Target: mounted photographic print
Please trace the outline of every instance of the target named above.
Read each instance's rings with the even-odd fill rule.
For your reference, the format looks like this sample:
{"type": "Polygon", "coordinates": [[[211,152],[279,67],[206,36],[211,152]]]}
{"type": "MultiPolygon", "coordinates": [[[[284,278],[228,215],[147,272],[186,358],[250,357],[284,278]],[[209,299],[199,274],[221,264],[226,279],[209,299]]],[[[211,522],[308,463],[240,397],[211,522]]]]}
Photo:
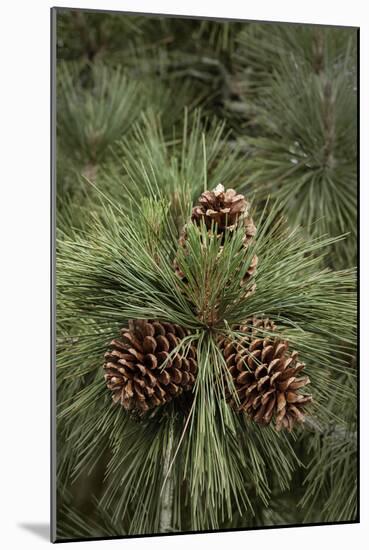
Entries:
{"type": "Polygon", "coordinates": [[[52,540],[63,541],[358,522],[357,452],[357,161],[358,29],[318,25],[206,19],[60,8],[52,9],[52,149],[54,268],[55,281],[52,374],[52,540]]]}

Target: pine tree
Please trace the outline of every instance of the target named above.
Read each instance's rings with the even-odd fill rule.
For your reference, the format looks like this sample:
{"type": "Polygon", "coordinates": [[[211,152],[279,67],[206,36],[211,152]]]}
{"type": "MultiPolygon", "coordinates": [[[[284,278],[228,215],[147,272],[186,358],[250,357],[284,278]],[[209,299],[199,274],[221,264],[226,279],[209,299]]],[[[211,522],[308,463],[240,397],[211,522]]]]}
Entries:
{"type": "Polygon", "coordinates": [[[62,539],[356,520],[356,319],[355,238],[356,225],[355,30],[207,21],[58,10],[57,302],[57,538],[62,539]]]}

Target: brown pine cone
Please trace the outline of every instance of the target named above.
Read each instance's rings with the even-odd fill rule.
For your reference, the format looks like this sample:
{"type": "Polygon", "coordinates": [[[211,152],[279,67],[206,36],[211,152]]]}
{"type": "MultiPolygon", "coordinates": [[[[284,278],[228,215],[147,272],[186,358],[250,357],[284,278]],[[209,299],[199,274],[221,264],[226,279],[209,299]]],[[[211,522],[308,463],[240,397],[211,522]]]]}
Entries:
{"type": "Polygon", "coordinates": [[[254,319],[238,329],[246,336],[235,342],[225,338],[219,342],[239,399],[237,404],[230,392],[227,396],[230,405],[239,411],[245,411],[254,421],[263,425],[269,425],[273,418],[277,431],[285,428],[291,432],[296,422],[304,422],[304,406],[312,401],[312,396],[299,393],[299,389],[307,385],[310,381],[308,377],[300,377],[296,376],[304,369],[304,364],[298,361],[296,351],[288,353],[288,342],[265,334],[265,332],[272,332],[275,328],[273,323],[267,319],[258,320],[254,319]]]}
{"type": "Polygon", "coordinates": [[[199,199],[198,204],[193,208],[192,213],[191,220],[199,226],[202,219],[207,228],[211,230],[212,224],[217,223],[218,234],[227,230],[233,230],[238,227],[240,223],[244,224],[247,235],[251,238],[255,235],[256,229],[251,219],[247,216],[249,208],[249,204],[244,195],[238,193],[233,189],[229,189],[225,190],[223,185],[219,184],[214,190],[203,192],[199,199]]]}
{"type": "MultiPolygon", "coordinates": [[[[232,231],[243,225],[245,232],[243,242],[246,249],[256,233],[256,228],[251,217],[248,216],[249,204],[244,195],[238,193],[233,189],[229,189],[225,190],[223,185],[219,184],[214,190],[203,192],[199,199],[198,204],[192,209],[191,221],[198,225],[203,221],[210,232],[213,224],[217,224],[216,229],[217,235],[223,244],[225,231],[232,231]]],[[[258,262],[258,258],[255,254],[244,277],[242,286],[247,286],[245,294],[247,296],[253,293],[256,287],[255,283],[250,286],[250,279],[255,276],[258,262]]],[[[180,235],[179,244],[182,248],[186,248],[187,234],[186,225],[180,235]]],[[[179,278],[184,280],[184,274],[180,268],[177,259],[174,259],[174,268],[179,278]]]]}
{"type": "Polygon", "coordinates": [[[170,354],[184,337],[189,333],[178,325],[160,321],[130,320],[127,328],[121,329],[121,338],[113,340],[110,344],[110,349],[105,355],[105,362],[104,367],[107,386],[112,392],[113,401],[121,404],[125,409],[143,414],[148,410],[168,402],[183,392],[193,388],[197,369],[196,356],[196,349],[191,345],[185,358],[177,353],[169,359],[164,368],[161,367],[170,354]]]}
{"type": "Polygon", "coordinates": [[[270,332],[271,333],[275,332],[276,328],[275,324],[272,320],[267,317],[258,317],[254,316],[254,317],[247,320],[245,324],[241,325],[239,328],[240,332],[244,333],[247,337],[249,341],[256,338],[268,336],[270,332]]]}

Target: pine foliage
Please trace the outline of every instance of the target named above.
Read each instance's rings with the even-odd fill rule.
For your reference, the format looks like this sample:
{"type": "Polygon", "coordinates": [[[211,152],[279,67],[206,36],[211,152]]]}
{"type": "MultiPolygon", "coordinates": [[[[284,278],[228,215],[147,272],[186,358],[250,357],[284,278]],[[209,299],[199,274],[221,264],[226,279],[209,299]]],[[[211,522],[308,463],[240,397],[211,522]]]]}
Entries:
{"type": "Polygon", "coordinates": [[[356,335],[356,115],[355,34],[353,30],[175,19],[62,10],[58,15],[57,308],[57,437],[58,539],[143,534],[356,520],[356,372],[355,357],[356,335]],[[219,338],[243,339],[238,327],[247,319],[266,316],[276,324],[276,337],[287,340],[305,364],[313,399],[304,424],[289,433],[258,425],[228,405],[227,394],[238,398],[219,345],[219,338]],[[173,352],[185,357],[191,345],[197,349],[197,374],[194,389],[143,416],[134,416],[112,401],[104,380],[104,353],[130,319],[146,319],[178,324],[189,332],[173,352]],[[216,239],[216,224],[211,228],[190,221],[192,208],[203,191],[221,184],[247,195],[257,231],[248,248],[243,247],[244,231],[241,226],[216,239]],[[245,295],[242,282],[255,254],[258,258],[255,293],[245,295]],[[186,224],[186,248],[178,246],[186,224]],[[184,276],[179,279],[174,266],[176,262],[184,276]]]}
{"type": "Polygon", "coordinates": [[[356,170],[356,113],[357,107],[355,66],[356,62],[356,38],[354,30],[330,29],[297,26],[293,27],[276,26],[271,34],[268,25],[261,25],[257,32],[245,32],[239,36],[241,48],[239,56],[238,80],[245,90],[241,95],[253,105],[252,124],[259,127],[256,136],[247,140],[250,151],[249,171],[259,199],[275,196],[288,214],[289,222],[303,227],[313,236],[326,234],[335,236],[345,233],[349,233],[349,238],[338,245],[333,264],[339,267],[355,264],[356,242],[357,175],[356,170]],[[261,44],[267,44],[270,66],[265,66],[265,51],[261,44]],[[252,79],[252,73],[258,75],[256,79],[252,79]],[[250,79],[252,87],[246,86],[250,79]]]}

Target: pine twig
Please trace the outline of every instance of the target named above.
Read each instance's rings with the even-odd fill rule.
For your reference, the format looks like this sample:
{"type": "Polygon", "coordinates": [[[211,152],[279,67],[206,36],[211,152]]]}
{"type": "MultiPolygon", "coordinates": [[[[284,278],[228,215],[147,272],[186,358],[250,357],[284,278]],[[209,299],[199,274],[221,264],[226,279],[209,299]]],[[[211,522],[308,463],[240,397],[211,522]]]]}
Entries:
{"type": "Polygon", "coordinates": [[[356,442],[357,438],[357,433],[349,431],[341,426],[338,426],[331,423],[325,425],[321,423],[313,417],[307,415],[305,418],[305,426],[315,432],[325,436],[329,436],[334,438],[339,439],[351,440],[356,442]]]}
{"type": "Polygon", "coordinates": [[[166,482],[163,492],[160,515],[160,532],[162,533],[169,532],[172,527],[173,499],[173,471],[171,467],[171,458],[173,446],[173,425],[172,422],[169,428],[168,445],[165,452],[164,465],[163,471],[166,482]]]}

